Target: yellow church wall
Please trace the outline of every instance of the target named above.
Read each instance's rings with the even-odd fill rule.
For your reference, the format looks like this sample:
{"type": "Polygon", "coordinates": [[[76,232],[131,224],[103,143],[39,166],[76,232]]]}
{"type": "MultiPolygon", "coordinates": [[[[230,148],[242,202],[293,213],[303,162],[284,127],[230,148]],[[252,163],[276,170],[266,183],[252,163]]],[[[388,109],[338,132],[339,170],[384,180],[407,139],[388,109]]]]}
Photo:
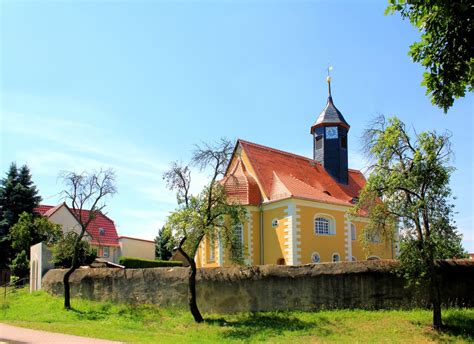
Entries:
{"type": "MultiPolygon", "coordinates": [[[[260,262],[260,211],[259,207],[251,206],[247,206],[248,215],[247,220],[243,222],[243,238],[244,244],[243,251],[244,263],[252,265],[258,265],[260,262]],[[252,240],[249,242],[249,237],[252,240]]],[[[211,240],[207,235],[201,242],[196,254],[196,262],[198,267],[219,267],[219,246],[217,238],[215,239],[214,248],[211,247],[211,240]],[[212,248],[214,251],[214,259],[210,260],[212,248]]],[[[230,258],[231,253],[229,248],[225,247],[224,243],[222,243],[222,258],[223,266],[231,266],[235,265],[230,258]]]]}
{"type": "Polygon", "coordinates": [[[359,260],[365,260],[371,256],[380,258],[381,259],[389,259],[393,258],[392,255],[391,243],[382,241],[379,243],[370,243],[367,248],[364,248],[363,241],[363,229],[365,225],[365,221],[350,220],[355,225],[356,229],[356,240],[352,240],[352,256],[359,260]]]}
{"type": "Polygon", "coordinates": [[[285,210],[287,209],[287,205],[282,201],[282,206],[277,207],[269,209],[264,210],[263,216],[264,232],[264,259],[262,264],[277,264],[279,259],[284,258],[287,262],[287,258],[285,254],[285,240],[284,236],[286,235],[285,230],[287,226],[287,222],[285,210]],[[274,228],[272,225],[273,218],[278,220],[278,225],[274,228]]]}
{"type": "Polygon", "coordinates": [[[249,216],[251,216],[252,222],[251,220],[252,225],[251,234],[252,242],[251,249],[252,247],[251,257],[251,261],[252,265],[260,265],[260,244],[261,246],[260,239],[260,209],[257,207],[252,207],[254,210],[249,209],[249,216]]]}
{"type": "MultiPolygon", "coordinates": [[[[314,251],[319,253],[321,262],[331,262],[334,253],[338,253],[341,261],[345,261],[349,258],[346,254],[346,227],[345,214],[349,208],[341,206],[291,199],[263,204],[263,219],[264,243],[263,261],[261,261],[260,227],[261,213],[260,207],[252,206],[247,206],[248,215],[247,219],[243,224],[244,252],[244,262],[251,265],[268,264],[277,264],[282,257],[288,265],[289,261],[288,252],[284,250],[288,247],[287,230],[288,224],[288,205],[296,205],[296,223],[298,264],[312,263],[311,257],[314,251]],[[314,235],[314,219],[318,214],[333,219],[336,231],[335,235],[314,235]],[[276,229],[271,225],[274,219],[279,220],[276,229]]],[[[362,234],[366,221],[354,219],[350,221],[355,224],[357,240],[350,240],[352,256],[359,260],[364,260],[371,256],[387,259],[392,258],[392,250],[391,243],[380,242],[369,245],[369,251],[365,250],[361,241],[362,234]]],[[[209,238],[205,238],[198,249],[196,260],[198,267],[219,267],[219,251],[217,239],[215,245],[214,261],[209,260],[211,247],[209,238]]],[[[223,266],[231,266],[235,265],[230,258],[230,250],[223,246],[223,266]]]]}
{"type": "Polygon", "coordinates": [[[318,252],[320,256],[321,262],[331,262],[333,253],[338,253],[341,261],[345,260],[345,235],[344,212],[334,210],[318,208],[319,207],[298,206],[300,215],[301,251],[301,258],[300,262],[303,264],[312,263],[311,257],[314,252],[318,252]],[[314,230],[314,220],[317,215],[326,216],[334,219],[336,231],[334,235],[315,235],[314,230]]]}

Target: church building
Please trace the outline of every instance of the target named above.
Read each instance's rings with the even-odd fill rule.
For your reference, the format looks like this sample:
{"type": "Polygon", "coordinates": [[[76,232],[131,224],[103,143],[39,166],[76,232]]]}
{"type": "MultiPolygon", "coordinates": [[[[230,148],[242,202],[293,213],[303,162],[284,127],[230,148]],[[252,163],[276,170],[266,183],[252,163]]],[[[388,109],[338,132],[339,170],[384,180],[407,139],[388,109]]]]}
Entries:
{"type": "MultiPolygon", "coordinates": [[[[393,243],[381,241],[378,237],[371,238],[368,249],[363,247],[361,237],[367,219],[363,217],[351,218],[347,213],[358,199],[359,193],[366,181],[361,171],[348,168],[348,137],[350,126],[333,102],[331,91],[330,77],[328,77],[329,94],[326,106],[310,128],[313,147],[313,156],[309,158],[243,140],[238,140],[225,175],[222,181],[230,201],[237,202],[245,206],[247,210],[247,219],[243,224],[235,228],[237,238],[242,241],[242,253],[245,263],[251,265],[276,264],[284,265],[394,258],[396,248],[393,243]]],[[[224,248],[220,241],[204,238],[196,254],[196,262],[199,267],[231,266],[230,251],[224,248]]]]}

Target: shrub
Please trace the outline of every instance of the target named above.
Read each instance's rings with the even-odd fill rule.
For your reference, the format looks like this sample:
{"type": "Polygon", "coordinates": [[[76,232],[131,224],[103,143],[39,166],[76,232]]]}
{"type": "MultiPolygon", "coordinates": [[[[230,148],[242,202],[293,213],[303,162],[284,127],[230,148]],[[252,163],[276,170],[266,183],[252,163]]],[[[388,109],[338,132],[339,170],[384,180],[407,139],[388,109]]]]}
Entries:
{"type": "MultiPolygon", "coordinates": [[[[52,261],[56,267],[62,267],[67,268],[71,267],[74,250],[75,241],[78,234],[74,232],[67,232],[53,247],[53,257],[52,261]]],[[[85,240],[81,240],[79,245],[78,256],[78,262],[79,266],[84,265],[88,265],[92,263],[97,257],[96,250],[90,246],[89,242],[85,240]]]]}
{"type": "Polygon", "coordinates": [[[171,267],[182,266],[182,261],[171,261],[153,260],[141,259],[139,258],[123,256],[119,258],[119,264],[123,265],[127,268],[143,268],[166,267],[171,267]]]}
{"type": "Polygon", "coordinates": [[[15,256],[15,257],[12,261],[10,268],[14,276],[21,278],[28,276],[29,272],[29,261],[26,253],[25,250],[23,250],[15,256]]]}

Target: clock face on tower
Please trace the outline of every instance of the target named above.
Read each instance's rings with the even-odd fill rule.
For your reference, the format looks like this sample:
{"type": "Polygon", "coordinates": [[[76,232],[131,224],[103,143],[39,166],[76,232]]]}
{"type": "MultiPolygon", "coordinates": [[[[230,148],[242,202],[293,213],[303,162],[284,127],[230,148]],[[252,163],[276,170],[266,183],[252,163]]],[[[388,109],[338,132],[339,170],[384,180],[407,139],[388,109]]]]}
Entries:
{"type": "Polygon", "coordinates": [[[336,127],[327,127],[325,128],[326,132],[326,139],[337,139],[338,137],[338,128],[336,127]]]}

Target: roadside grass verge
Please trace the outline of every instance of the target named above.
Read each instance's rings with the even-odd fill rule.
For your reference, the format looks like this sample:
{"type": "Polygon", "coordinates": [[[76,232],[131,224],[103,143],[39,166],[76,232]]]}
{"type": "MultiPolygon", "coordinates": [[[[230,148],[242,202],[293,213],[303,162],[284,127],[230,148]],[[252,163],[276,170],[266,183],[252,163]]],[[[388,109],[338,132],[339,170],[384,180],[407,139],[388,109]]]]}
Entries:
{"type": "Polygon", "coordinates": [[[37,292],[29,294],[26,287],[8,296],[6,304],[0,303],[0,321],[8,324],[42,330],[135,343],[232,343],[236,342],[305,343],[343,342],[360,343],[422,343],[443,342],[466,343],[474,342],[474,309],[451,309],[443,311],[443,320],[446,325],[445,330],[438,333],[430,329],[431,312],[426,310],[413,310],[407,311],[397,310],[387,311],[341,310],[310,312],[277,312],[245,313],[234,315],[223,315],[205,314],[206,321],[202,324],[195,324],[187,309],[160,308],[150,305],[133,306],[108,302],[96,302],[79,299],[72,299],[73,311],[64,311],[62,298],[52,296],[44,292],[37,292]]]}

